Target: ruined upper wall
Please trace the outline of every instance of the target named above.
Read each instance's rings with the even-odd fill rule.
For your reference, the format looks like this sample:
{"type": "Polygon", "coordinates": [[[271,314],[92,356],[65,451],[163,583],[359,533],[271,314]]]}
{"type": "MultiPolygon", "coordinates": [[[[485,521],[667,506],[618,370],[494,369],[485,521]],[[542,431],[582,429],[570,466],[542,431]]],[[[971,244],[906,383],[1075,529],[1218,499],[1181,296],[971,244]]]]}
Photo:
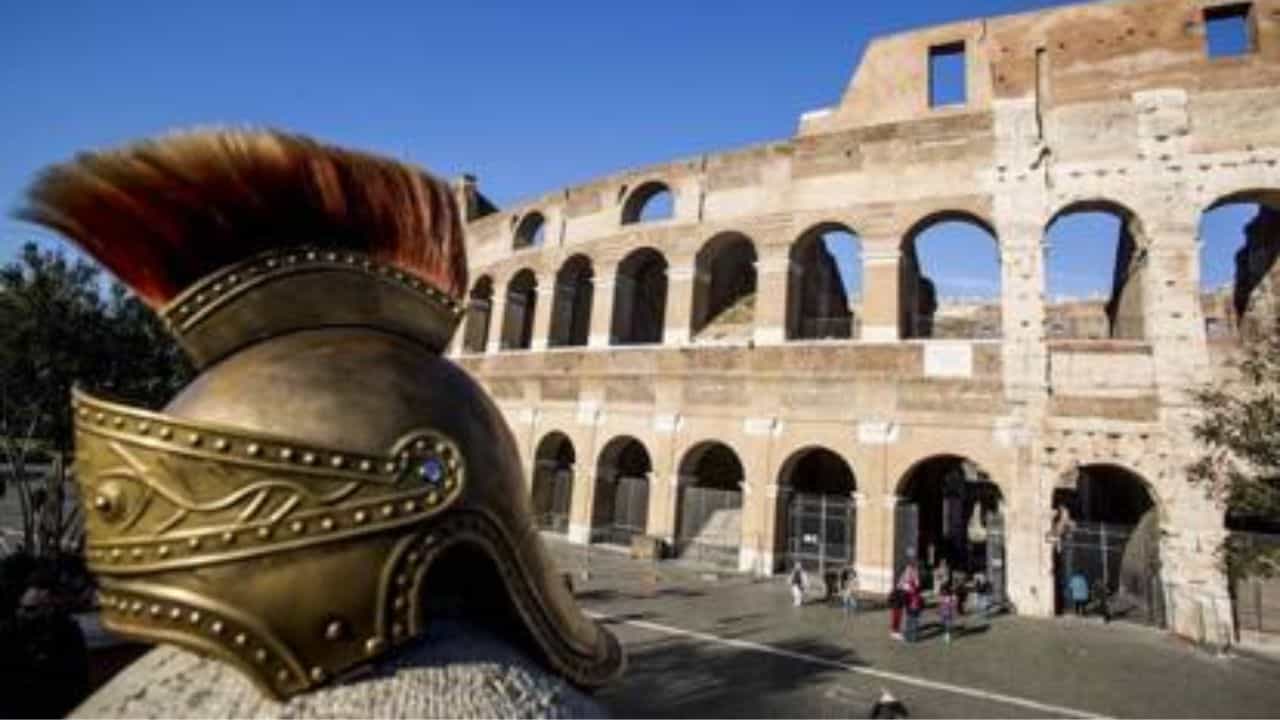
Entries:
{"type": "Polygon", "coordinates": [[[1174,87],[1192,93],[1275,87],[1280,79],[1280,0],[1254,0],[1252,18],[1255,52],[1239,57],[1210,59],[1206,52],[1204,9],[1236,4],[1219,0],[1131,0],[1068,6],[1059,9],[950,24],[878,39],[870,44],[839,105],[803,116],[798,135],[810,135],[861,127],[990,110],[994,100],[1037,98],[1044,110],[1072,104],[1099,103],[1130,98],[1134,92],[1174,87]],[[930,109],[928,99],[928,62],[930,47],[964,41],[967,73],[967,100],[964,104],[930,109]]]}

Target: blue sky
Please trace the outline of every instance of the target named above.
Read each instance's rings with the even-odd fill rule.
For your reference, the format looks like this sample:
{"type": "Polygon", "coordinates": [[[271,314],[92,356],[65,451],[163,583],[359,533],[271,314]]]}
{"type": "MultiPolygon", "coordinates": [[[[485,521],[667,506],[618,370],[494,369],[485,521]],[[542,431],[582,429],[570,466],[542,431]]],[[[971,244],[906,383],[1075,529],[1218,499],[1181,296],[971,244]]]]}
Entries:
{"type": "MultiPolygon", "coordinates": [[[[0,210],[0,259],[8,259],[21,241],[53,239],[6,216],[37,169],[81,149],[108,146],[170,129],[213,124],[271,125],[411,160],[448,177],[470,171],[499,206],[625,168],[791,136],[800,113],[837,102],[867,41],[874,36],[960,19],[1036,9],[1064,3],[1047,0],[982,0],[897,3],[819,2],[782,6],[775,2],[658,0],[642,3],[437,3],[221,2],[179,3],[144,0],[128,2],[0,2],[0,210]]],[[[922,238],[922,260],[944,294],[976,295],[994,292],[995,264],[957,233],[940,227],[937,238],[922,238]]],[[[1082,265],[1096,267],[1105,251],[1089,250],[1082,265]]]]}

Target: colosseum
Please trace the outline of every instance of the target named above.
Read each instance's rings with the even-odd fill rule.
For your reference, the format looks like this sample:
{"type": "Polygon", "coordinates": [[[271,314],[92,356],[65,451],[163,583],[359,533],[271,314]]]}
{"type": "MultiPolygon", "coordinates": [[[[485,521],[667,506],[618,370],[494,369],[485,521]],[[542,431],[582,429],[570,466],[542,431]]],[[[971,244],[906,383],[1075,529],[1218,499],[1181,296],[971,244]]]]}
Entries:
{"type": "Polygon", "coordinates": [[[765,576],[799,563],[826,571],[851,565],[864,592],[885,592],[908,559],[989,577],[1008,606],[1023,614],[1053,616],[1065,573],[1081,568],[1126,603],[1131,617],[1207,642],[1224,642],[1235,629],[1230,594],[1212,551],[1227,530],[1223,512],[1186,481],[1185,467],[1196,455],[1188,389],[1209,379],[1280,302],[1280,284],[1273,281],[1280,170],[1280,0],[1225,4],[1196,0],[1132,0],[1081,5],[928,28],[871,41],[837,105],[801,113],[792,138],[622,172],[499,209],[467,177],[455,186],[466,211],[472,285],[468,315],[450,351],[500,405],[522,450],[538,522],[574,542],[626,545],[672,559],[765,576]],[[925,238],[944,225],[992,259],[994,292],[986,299],[945,297],[921,254],[925,238]],[[1109,218],[1111,231],[1081,241],[1105,243],[1107,261],[1091,268],[1106,291],[1086,297],[1058,298],[1047,285],[1056,260],[1074,249],[1052,232],[1078,215],[1109,218]],[[1201,278],[1202,220],[1219,208],[1247,209],[1230,286],[1207,289],[1201,278]],[[939,88],[946,67],[959,81],[939,88]],[[841,255],[833,238],[855,248],[841,255]]]}

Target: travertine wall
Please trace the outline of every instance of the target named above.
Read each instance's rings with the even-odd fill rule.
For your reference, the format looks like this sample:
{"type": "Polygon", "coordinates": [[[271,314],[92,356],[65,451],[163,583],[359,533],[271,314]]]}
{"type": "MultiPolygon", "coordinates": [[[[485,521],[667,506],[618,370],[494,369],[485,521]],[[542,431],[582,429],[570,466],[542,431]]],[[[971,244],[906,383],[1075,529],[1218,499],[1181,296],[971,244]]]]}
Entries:
{"type": "Polygon", "coordinates": [[[1214,642],[1231,624],[1226,588],[1210,552],[1223,531],[1221,511],[1185,482],[1183,469],[1194,453],[1186,388],[1213,373],[1199,293],[1197,226],[1204,211],[1225,198],[1268,202],[1280,180],[1280,0],[1257,0],[1251,10],[1254,50],[1240,57],[1210,59],[1205,51],[1204,1],[1135,0],[1101,3],[932,28],[873,41],[838,105],[803,115],[794,139],[624,172],[499,211],[476,210],[469,226],[471,277],[495,287],[487,353],[456,353],[461,364],[483,381],[504,409],[532,470],[534,447],[550,431],[564,431],[577,450],[570,536],[583,541],[589,532],[597,457],[607,442],[624,434],[639,439],[653,460],[648,531],[669,538],[674,531],[679,462],[699,441],[718,439],[734,451],[745,469],[740,568],[763,573],[773,568],[781,467],[799,450],[825,446],[847,461],[857,480],[857,561],[864,586],[887,588],[893,561],[893,513],[903,479],[918,462],[944,453],[977,462],[1001,489],[1008,528],[1009,592],[1021,613],[1052,613],[1051,547],[1046,541],[1053,488],[1077,464],[1110,463],[1141,475],[1159,509],[1171,625],[1179,632],[1214,642]],[[1117,205],[1129,214],[1134,242],[1123,339],[1050,340],[1045,302],[1044,229],[1060,210],[1099,204],[1117,205]],[[999,247],[1002,286],[998,340],[902,340],[916,291],[909,238],[933,219],[969,218],[991,230],[999,247]],[[786,331],[792,245],[817,225],[846,227],[861,238],[863,283],[857,340],[788,341],[786,331]],[[707,242],[724,232],[743,233],[755,247],[756,295],[749,332],[730,341],[700,342],[690,332],[700,274],[695,257],[707,242]],[[617,266],[628,253],[644,246],[660,252],[668,264],[663,343],[622,348],[610,346],[617,266]],[[587,346],[545,349],[556,274],[566,259],[581,252],[592,261],[594,295],[587,346]],[[965,41],[968,101],[961,106],[927,107],[927,57],[930,46],[965,41]],[[532,351],[498,351],[507,285],[525,267],[537,275],[532,351]],[[621,212],[631,192],[652,180],[666,184],[675,199],[672,219],[622,225],[621,212]],[[512,250],[515,227],[531,211],[546,218],[546,240],[540,247],[512,250]]]}

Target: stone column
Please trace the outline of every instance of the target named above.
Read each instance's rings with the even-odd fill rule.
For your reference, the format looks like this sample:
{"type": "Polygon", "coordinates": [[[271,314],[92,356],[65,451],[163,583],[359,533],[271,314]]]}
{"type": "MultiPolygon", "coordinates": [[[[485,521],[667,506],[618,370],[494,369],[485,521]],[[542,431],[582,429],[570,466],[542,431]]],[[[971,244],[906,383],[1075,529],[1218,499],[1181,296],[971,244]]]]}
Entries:
{"type": "Polygon", "coordinates": [[[501,343],[506,311],[506,297],[505,290],[499,292],[495,291],[491,306],[491,313],[489,325],[486,352],[492,354],[501,350],[501,343]]]}
{"type": "Polygon", "coordinates": [[[574,476],[568,533],[568,539],[575,544],[590,544],[596,484],[594,468],[590,467],[590,463],[579,463],[574,466],[574,476]]]}
{"type": "Polygon", "coordinates": [[[861,339],[879,342],[891,342],[899,339],[900,296],[900,240],[896,237],[864,238],[862,242],[862,261],[863,267],[861,339]]]}
{"type": "MultiPolygon", "coordinates": [[[[1046,382],[1048,356],[1045,341],[1045,295],[1046,289],[1044,229],[1035,219],[1042,215],[1040,197],[1028,197],[1023,204],[1005,200],[1010,218],[997,223],[1002,275],[1001,283],[1002,353],[1003,376],[1006,392],[1013,401],[1038,407],[1048,400],[1046,382]]],[[[1038,414],[1033,408],[1030,417],[1038,414]]]]}
{"type": "Polygon", "coordinates": [[[756,261],[757,287],[753,321],[754,325],[753,336],[756,345],[782,344],[786,341],[788,286],[792,264],[789,257],[789,248],[784,246],[762,248],[761,257],[756,261]]]}
{"type": "Polygon", "coordinates": [[[588,346],[592,348],[600,348],[607,347],[612,344],[612,326],[614,307],[616,274],[612,268],[606,271],[598,271],[593,282],[593,292],[588,346]]]}
{"type": "Polygon", "coordinates": [[[555,301],[555,279],[554,275],[538,278],[530,347],[533,350],[545,350],[548,345],[552,312],[555,301]]]}
{"type": "Polygon", "coordinates": [[[654,435],[653,449],[650,456],[653,464],[650,488],[650,504],[648,520],[648,534],[653,537],[660,538],[670,543],[674,541],[675,525],[674,511],[676,502],[677,482],[677,468],[672,464],[679,461],[673,457],[681,422],[680,414],[673,412],[657,412],[653,419],[654,435]]]}
{"type": "Polygon", "coordinates": [[[664,345],[687,345],[690,341],[693,304],[693,291],[695,272],[695,262],[693,257],[672,260],[667,272],[668,288],[664,322],[665,326],[664,345]]]}

